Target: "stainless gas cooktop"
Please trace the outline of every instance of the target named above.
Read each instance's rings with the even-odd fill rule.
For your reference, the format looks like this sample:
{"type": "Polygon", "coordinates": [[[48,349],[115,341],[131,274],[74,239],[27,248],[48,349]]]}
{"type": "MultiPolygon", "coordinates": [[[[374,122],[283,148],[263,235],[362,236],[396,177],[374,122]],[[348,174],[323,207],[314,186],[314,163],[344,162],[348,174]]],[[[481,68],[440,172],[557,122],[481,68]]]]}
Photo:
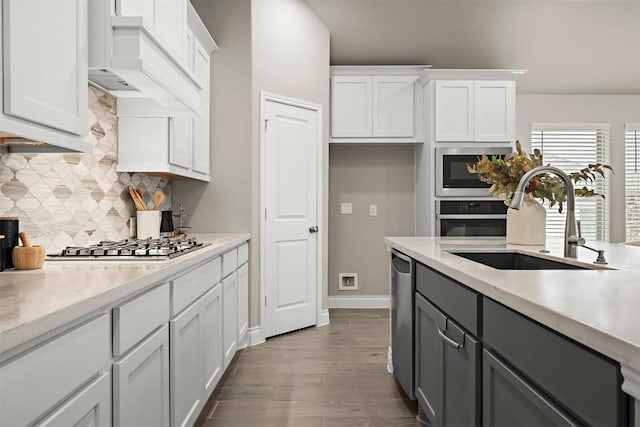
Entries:
{"type": "Polygon", "coordinates": [[[47,255],[47,260],[161,260],[170,259],[210,245],[210,243],[202,243],[193,238],[174,239],[164,238],[160,239],[132,239],[117,241],[101,241],[100,243],[84,247],[75,247],[71,246],[66,248],[60,253],[47,255]]]}

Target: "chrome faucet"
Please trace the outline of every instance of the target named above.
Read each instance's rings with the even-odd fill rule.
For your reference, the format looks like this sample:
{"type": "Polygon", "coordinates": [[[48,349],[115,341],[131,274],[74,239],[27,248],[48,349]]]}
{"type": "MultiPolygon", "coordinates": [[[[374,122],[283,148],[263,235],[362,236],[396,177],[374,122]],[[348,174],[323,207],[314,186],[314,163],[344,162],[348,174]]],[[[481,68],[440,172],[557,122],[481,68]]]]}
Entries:
{"type": "Polygon", "coordinates": [[[575,215],[575,198],[574,187],[570,177],[566,173],[559,169],[549,165],[536,167],[526,173],[521,179],[518,184],[511,200],[510,208],[518,210],[521,208],[525,194],[525,190],[532,178],[538,175],[546,173],[551,173],[561,178],[564,183],[567,202],[564,243],[564,257],[577,258],[577,245],[573,243],[577,235],[577,227],[575,215]]]}

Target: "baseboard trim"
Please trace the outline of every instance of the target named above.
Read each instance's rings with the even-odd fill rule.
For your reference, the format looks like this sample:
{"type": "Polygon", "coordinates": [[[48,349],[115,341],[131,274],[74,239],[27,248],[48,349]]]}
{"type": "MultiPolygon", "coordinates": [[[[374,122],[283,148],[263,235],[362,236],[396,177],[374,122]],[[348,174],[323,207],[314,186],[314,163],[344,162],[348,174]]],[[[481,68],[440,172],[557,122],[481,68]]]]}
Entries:
{"type": "Polygon", "coordinates": [[[385,295],[373,295],[369,296],[328,296],[328,304],[329,308],[352,308],[356,309],[373,308],[390,308],[390,297],[385,295]]]}
{"type": "Polygon", "coordinates": [[[316,327],[321,327],[326,326],[330,324],[329,311],[328,309],[325,309],[321,311],[317,322],[316,327]]]}
{"type": "Polygon", "coordinates": [[[254,346],[266,342],[265,337],[260,325],[250,328],[247,330],[246,339],[247,346],[254,346]]]}

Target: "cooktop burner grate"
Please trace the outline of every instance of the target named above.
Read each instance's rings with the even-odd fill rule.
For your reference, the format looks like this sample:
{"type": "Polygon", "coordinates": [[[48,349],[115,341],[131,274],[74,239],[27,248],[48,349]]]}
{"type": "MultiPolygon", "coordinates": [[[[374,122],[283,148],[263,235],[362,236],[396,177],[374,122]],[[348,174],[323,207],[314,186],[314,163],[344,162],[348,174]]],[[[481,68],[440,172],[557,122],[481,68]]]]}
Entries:
{"type": "Polygon", "coordinates": [[[156,260],[170,259],[210,245],[199,242],[194,238],[174,239],[162,238],[160,239],[130,239],[118,241],[102,241],[96,244],[85,247],[80,247],[70,246],[66,248],[60,253],[47,255],[49,260],[123,260],[127,259],[140,260],[156,260]]]}

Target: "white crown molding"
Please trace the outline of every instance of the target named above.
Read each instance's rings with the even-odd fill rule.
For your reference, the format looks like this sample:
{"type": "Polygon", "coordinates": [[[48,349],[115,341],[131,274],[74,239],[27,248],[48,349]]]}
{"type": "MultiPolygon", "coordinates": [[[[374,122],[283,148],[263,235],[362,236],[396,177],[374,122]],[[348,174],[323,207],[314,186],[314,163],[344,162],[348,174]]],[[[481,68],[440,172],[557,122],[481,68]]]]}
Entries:
{"type": "Polygon", "coordinates": [[[493,69],[425,69],[416,82],[424,86],[430,81],[435,80],[515,80],[525,74],[527,70],[515,70],[493,69]]]}
{"type": "Polygon", "coordinates": [[[362,66],[330,66],[330,76],[346,76],[350,75],[355,76],[377,76],[392,75],[396,76],[403,75],[419,75],[426,70],[430,69],[431,65],[366,65],[362,66]]]}

